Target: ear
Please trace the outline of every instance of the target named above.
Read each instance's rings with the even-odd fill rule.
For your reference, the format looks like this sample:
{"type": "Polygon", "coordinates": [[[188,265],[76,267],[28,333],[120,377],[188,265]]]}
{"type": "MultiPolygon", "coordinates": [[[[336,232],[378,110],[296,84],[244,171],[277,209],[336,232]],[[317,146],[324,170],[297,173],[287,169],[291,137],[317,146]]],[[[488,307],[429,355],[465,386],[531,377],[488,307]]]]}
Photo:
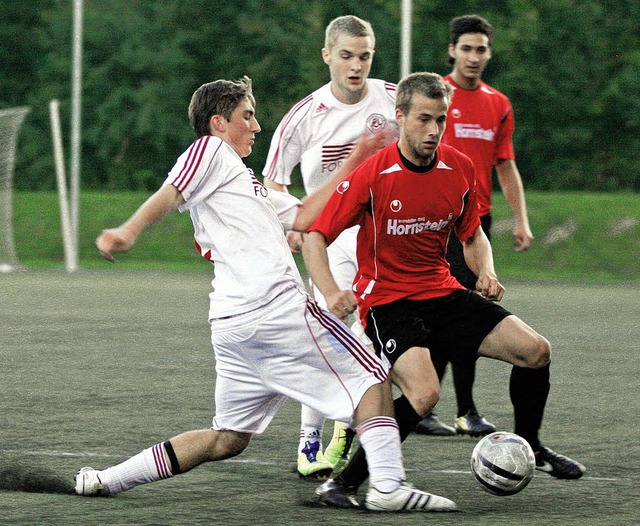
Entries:
{"type": "Polygon", "coordinates": [[[322,52],[321,50],[323,60],[325,63],[325,64],[329,65],[330,61],[330,51],[325,48],[322,48],[322,52]]]}
{"type": "Polygon", "coordinates": [[[225,118],[220,115],[213,115],[210,119],[209,123],[209,127],[213,135],[215,135],[214,131],[215,132],[224,133],[226,130],[226,126],[227,122],[225,118]]]}
{"type": "Polygon", "coordinates": [[[404,114],[402,110],[400,109],[396,109],[395,111],[396,121],[401,128],[403,126],[404,118],[404,114]]]}
{"type": "Polygon", "coordinates": [[[455,59],[455,45],[451,43],[450,43],[448,47],[448,51],[449,57],[455,59]]]}

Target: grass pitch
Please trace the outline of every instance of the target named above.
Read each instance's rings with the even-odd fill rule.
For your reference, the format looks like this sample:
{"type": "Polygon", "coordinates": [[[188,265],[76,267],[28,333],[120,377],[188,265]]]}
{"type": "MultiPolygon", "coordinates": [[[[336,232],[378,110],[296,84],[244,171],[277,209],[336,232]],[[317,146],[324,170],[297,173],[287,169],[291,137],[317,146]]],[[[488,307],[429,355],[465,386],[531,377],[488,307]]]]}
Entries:
{"type": "MultiPolygon", "coordinates": [[[[182,431],[209,426],[213,405],[214,367],[207,320],[209,273],[122,272],[116,268],[68,275],[58,271],[30,271],[0,275],[0,357],[2,364],[0,427],[0,524],[224,524],[228,525],[363,524],[515,525],[623,525],[639,523],[640,446],[637,426],[640,341],[639,283],[608,285],[564,283],[508,283],[504,305],[550,339],[553,345],[552,388],[542,435],[545,444],[586,464],[587,474],[580,481],[559,481],[540,473],[520,495],[498,498],[484,493],[470,475],[469,458],[476,439],[411,436],[403,447],[409,481],[420,487],[456,500],[462,512],[454,514],[379,514],[319,508],[311,504],[315,484],[301,481],[293,472],[299,421],[299,405],[288,401],[265,433],[255,437],[245,453],[228,461],[209,464],[170,480],[144,486],[108,499],[87,499],[68,494],[76,470],[86,464],[102,469],[182,431]]],[[[481,358],[475,388],[477,407],[500,429],[511,430],[512,414],[507,392],[509,366],[481,358]]],[[[456,413],[450,375],[444,379],[438,415],[451,423],[456,413]]]]}

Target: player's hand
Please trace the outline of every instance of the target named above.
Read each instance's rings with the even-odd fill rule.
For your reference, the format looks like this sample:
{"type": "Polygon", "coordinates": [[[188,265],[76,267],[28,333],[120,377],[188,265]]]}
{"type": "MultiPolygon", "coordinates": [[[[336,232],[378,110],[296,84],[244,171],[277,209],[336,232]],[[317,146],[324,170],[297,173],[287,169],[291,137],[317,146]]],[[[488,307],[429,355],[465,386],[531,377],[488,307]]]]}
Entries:
{"type": "Polygon", "coordinates": [[[528,227],[524,228],[519,228],[517,227],[514,231],[514,248],[516,252],[521,252],[525,251],[529,248],[534,237],[531,231],[528,227]]]}
{"type": "Polygon", "coordinates": [[[96,245],[102,257],[111,262],[116,262],[113,253],[122,253],[126,252],[132,248],[135,242],[135,236],[125,229],[121,228],[103,230],[96,240],[96,245]]]}
{"type": "Polygon", "coordinates": [[[503,285],[498,281],[497,277],[486,274],[480,276],[476,284],[476,290],[484,297],[493,301],[500,301],[504,295],[505,289],[503,285]]]}
{"type": "Polygon", "coordinates": [[[396,141],[399,137],[399,132],[395,127],[388,125],[383,128],[374,132],[366,131],[362,134],[356,144],[356,154],[362,157],[363,161],[380,150],[396,141]]]}
{"type": "Polygon", "coordinates": [[[349,290],[343,290],[326,296],[327,305],[331,313],[345,322],[349,315],[355,311],[357,307],[357,301],[353,292],[349,290]]]}
{"type": "Polygon", "coordinates": [[[298,253],[301,251],[303,242],[303,235],[301,232],[293,231],[289,231],[286,237],[288,244],[292,253],[298,253]]]}

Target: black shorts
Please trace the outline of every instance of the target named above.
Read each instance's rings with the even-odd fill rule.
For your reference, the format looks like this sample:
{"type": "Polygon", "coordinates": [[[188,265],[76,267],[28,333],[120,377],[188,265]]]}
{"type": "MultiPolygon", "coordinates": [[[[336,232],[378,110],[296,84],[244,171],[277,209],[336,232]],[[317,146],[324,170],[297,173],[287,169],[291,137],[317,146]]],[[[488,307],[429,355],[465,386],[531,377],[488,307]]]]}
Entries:
{"type": "Polygon", "coordinates": [[[500,321],[512,313],[472,291],[462,290],[444,297],[427,300],[399,300],[389,304],[372,307],[368,313],[366,333],[373,343],[376,352],[383,353],[393,365],[398,357],[412,347],[427,347],[430,351],[432,360],[438,373],[443,372],[448,362],[457,363],[473,363],[477,358],[478,349],[484,339],[500,321]]]}

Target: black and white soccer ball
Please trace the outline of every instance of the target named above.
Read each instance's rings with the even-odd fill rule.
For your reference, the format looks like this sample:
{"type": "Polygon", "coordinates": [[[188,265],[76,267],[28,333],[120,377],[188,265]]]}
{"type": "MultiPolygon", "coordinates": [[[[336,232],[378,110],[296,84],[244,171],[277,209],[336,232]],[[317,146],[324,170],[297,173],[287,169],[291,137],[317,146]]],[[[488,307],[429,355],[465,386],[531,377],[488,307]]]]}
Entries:
{"type": "Polygon", "coordinates": [[[518,435],[507,432],[495,432],[482,438],[474,448],[471,458],[471,469],[476,480],[483,489],[492,495],[501,496],[513,495],[519,492],[527,486],[533,477],[535,470],[535,458],[531,447],[527,441],[518,435]]]}

